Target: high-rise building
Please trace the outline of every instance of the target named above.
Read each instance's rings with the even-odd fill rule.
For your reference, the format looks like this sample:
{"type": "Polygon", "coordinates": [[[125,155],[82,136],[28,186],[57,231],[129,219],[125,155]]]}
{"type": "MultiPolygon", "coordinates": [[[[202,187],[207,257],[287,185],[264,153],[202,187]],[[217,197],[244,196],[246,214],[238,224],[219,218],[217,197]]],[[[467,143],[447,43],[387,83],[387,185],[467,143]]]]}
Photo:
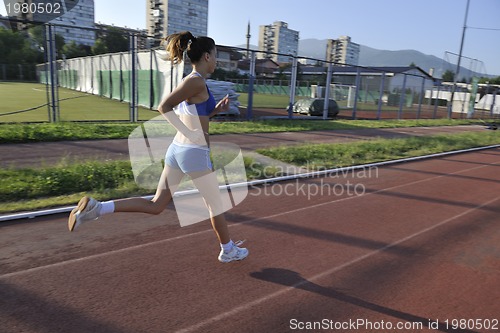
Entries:
{"type": "MultiPolygon", "coordinates": [[[[67,8],[65,2],[60,2],[62,6],[60,9],[64,14],[54,19],[50,15],[36,11],[23,13],[19,13],[18,19],[42,22],[49,22],[55,24],[55,32],[63,37],[66,43],[74,42],[80,44],[92,46],[95,42],[95,30],[94,32],[95,13],[94,0],[79,0],[77,4],[72,8],[67,8]],[[58,25],[64,25],[64,27],[56,26],[58,25]]],[[[32,0],[22,0],[17,2],[27,3],[29,8],[39,2],[32,0]]],[[[24,29],[24,24],[18,24],[19,29],[24,29]]]]}
{"type": "Polygon", "coordinates": [[[357,65],[359,60],[359,54],[360,48],[359,44],[351,42],[351,38],[348,36],[341,36],[337,39],[328,39],[327,43],[326,54],[325,60],[334,62],[340,65],[342,64],[347,65],[357,65]]]}
{"type": "Polygon", "coordinates": [[[171,34],[183,31],[189,31],[195,36],[206,36],[208,23],[208,0],[147,0],[146,24],[149,36],[154,36],[155,39],[161,39],[171,34]]]}
{"type": "Polygon", "coordinates": [[[266,52],[271,52],[284,54],[286,55],[281,55],[260,53],[258,58],[270,58],[279,63],[283,63],[290,62],[290,56],[287,55],[297,56],[298,50],[299,32],[288,28],[288,24],[281,21],[277,21],[270,25],[263,25],[259,27],[259,40],[258,45],[259,51],[266,52]]]}

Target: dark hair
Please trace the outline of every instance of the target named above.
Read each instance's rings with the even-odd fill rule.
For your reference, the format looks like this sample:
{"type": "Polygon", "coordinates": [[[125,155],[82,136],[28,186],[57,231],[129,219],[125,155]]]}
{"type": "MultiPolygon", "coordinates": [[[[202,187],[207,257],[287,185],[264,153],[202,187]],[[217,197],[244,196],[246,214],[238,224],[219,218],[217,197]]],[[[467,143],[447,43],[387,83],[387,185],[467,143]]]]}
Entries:
{"type": "Polygon", "coordinates": [[[176,64],[182,62],[184,52],[187,51],[187,55],[193,64],[199,61],[205,52],[210,53],[215,47],[215,42],[212,38],[203,36],[201,37],[194,37],[191,32],[187,31],[173,34],[164,39],[164,43],[166,43],[165,49],[169,54],[169,58],[176,64]]]}

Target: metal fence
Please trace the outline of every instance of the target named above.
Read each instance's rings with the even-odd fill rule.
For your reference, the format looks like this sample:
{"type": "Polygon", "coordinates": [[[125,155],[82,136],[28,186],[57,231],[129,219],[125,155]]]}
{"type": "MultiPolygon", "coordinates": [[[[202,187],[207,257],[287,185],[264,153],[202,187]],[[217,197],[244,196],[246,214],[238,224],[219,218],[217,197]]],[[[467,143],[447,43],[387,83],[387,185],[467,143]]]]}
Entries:
{"type": "MultiPolygon", "coordinates": [[[[323,118],[327,118],[328,97],[335,100],[341,109],[337,117],[353,119],[394,119],[492,117],[500,115],[500,104],[497,97],[498,86],[482,87],[476,83],[455,86],[442,83],[417,67],[392,67],[370,68],[359,66],[345,66],[318,59],[289,56],[290,64],[279,65],[271,59],[282,54],[261,52],[226,46],[219,47],[220,67],[230,69],[223,80],[231,82],[227,89],[233,89],[238,94],[231,94],[241,102],[240,112],[230,114],[232,119],[250,120],[267,116],[286,118],[304,118],[308,115],[294,113],[292,105],[299,99],[310,98],[323,98],[325,110],[323,118]],[[273,95],[272,103],[267,100],[273,95]],[[302,63],[315,63],[308,66],[302,63]]],[[[0,64],[0,79],[10,84],[0,84],[0,98],[11,101],[0,106],[0,122],[25,121],[129,121],[134,122],[149,119],[157,115],[155,110],[162,98],[178,85],[186,71],[190,70],[189,64],[173,66],[165,57],[164,51],[158,48],[145,48],[137,41],[141,37],[134,33],[128,33],[129,49],[125,52],[67,59],[56,48],[56,24],[44,24],[42,45],[44,61],[36,66],[17,64],[0,64]],[[38,82],[30,85],[25,82],[38,82]]],[[[26,33],[25,38],[32,44],[32,37],[26,33]]]]}

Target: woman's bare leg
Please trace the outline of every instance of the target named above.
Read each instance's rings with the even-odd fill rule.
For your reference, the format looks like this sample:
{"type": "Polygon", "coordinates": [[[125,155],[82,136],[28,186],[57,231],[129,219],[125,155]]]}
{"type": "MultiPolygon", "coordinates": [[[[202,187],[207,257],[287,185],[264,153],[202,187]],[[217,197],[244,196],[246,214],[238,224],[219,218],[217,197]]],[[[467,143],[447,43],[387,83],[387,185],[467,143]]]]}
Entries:
{"type": "Polygon", "coordinates": [[[151,214],[160,214],[166,207],[171,200],[174,192],[176,191],[184,175],[182,171],[166,165],[163,170],[157,189],[156,193],[153,199],[149,200],[140,197],[115,200],[114,203],[115,205],[114,212],[141,212],[151,214]]]}
{"type": "Polygon", "coordinates": [[[192,179],[194,184],[201,194],[206,204],[210,214],[210,218],[212,226],[221,244],[226,244],[230,242],[230,238],[227,223],[223,211],[223,207],[219,189],[219,185],[215,174],[211,171],[205,171],[201,172],[188,173],[192,179]]]}

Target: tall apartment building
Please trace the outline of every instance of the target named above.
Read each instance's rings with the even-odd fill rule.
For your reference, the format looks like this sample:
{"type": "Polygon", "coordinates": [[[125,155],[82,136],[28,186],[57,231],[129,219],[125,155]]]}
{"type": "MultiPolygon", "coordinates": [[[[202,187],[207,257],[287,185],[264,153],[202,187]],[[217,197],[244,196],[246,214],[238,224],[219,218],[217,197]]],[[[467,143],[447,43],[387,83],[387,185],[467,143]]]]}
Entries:
{"type": "Polygon", "coordinates": [[[337,39],[329,39],[327,42],[326,54],[325,61],[332,61],[338,64],[353,65],[357,65],[359,60],[359,54],[360,48],[359,44],[351,42],[351,38],[348,36],[341,36],[337,39]]]}
{"type": "Polygon", "coordinates": [[[146,23],[149,36],[154,36],[155,39],[161,39],[173,33],[184,31],[190,31],[196,36],[206,36],[208,23],[208,0],[147,0],[146,23]]]}
{"type": "MultiPolygon", "coordinates": [[[[295,56],[297,55],[298,51],[299,32],[288,28],[288,24],[281,21],[277,21],[270,25],[261,25],[259,28],[259,38],[258,47],[259,51],[289,54],[295,56]]],[[[270,58],[278,63],[283,63],[290,62],[290,57],[281,55],[268,55],[263,53],[259,53],[259,58],[270,58]]]]}
{"type": "MultiPolygon", "coordinates": [[[[95,42],[95,30],[94,32],[95,13],[94,0],[79,0],[77,4],[72,8],[67,8],[64,2],[60,2],[62,5],[61,10],[64,14],[61,16],[54,19],[50,16],[44,13],[35,12],[19,13],[18,19],[42,22],[49,22],[54,24],[56,33],[64,37],[65,43],[70,43],[72,40],[78,44],[93,46],[95,42]],[[65,25],[65,27],[59,27],[56,25],[65,25]]],[[[39,2],[32,0],[20,0],[19,3],[35,4],[39,2]]],[[[19,23],[18,28],[21,29],[25,26],[19,23]]]]}

